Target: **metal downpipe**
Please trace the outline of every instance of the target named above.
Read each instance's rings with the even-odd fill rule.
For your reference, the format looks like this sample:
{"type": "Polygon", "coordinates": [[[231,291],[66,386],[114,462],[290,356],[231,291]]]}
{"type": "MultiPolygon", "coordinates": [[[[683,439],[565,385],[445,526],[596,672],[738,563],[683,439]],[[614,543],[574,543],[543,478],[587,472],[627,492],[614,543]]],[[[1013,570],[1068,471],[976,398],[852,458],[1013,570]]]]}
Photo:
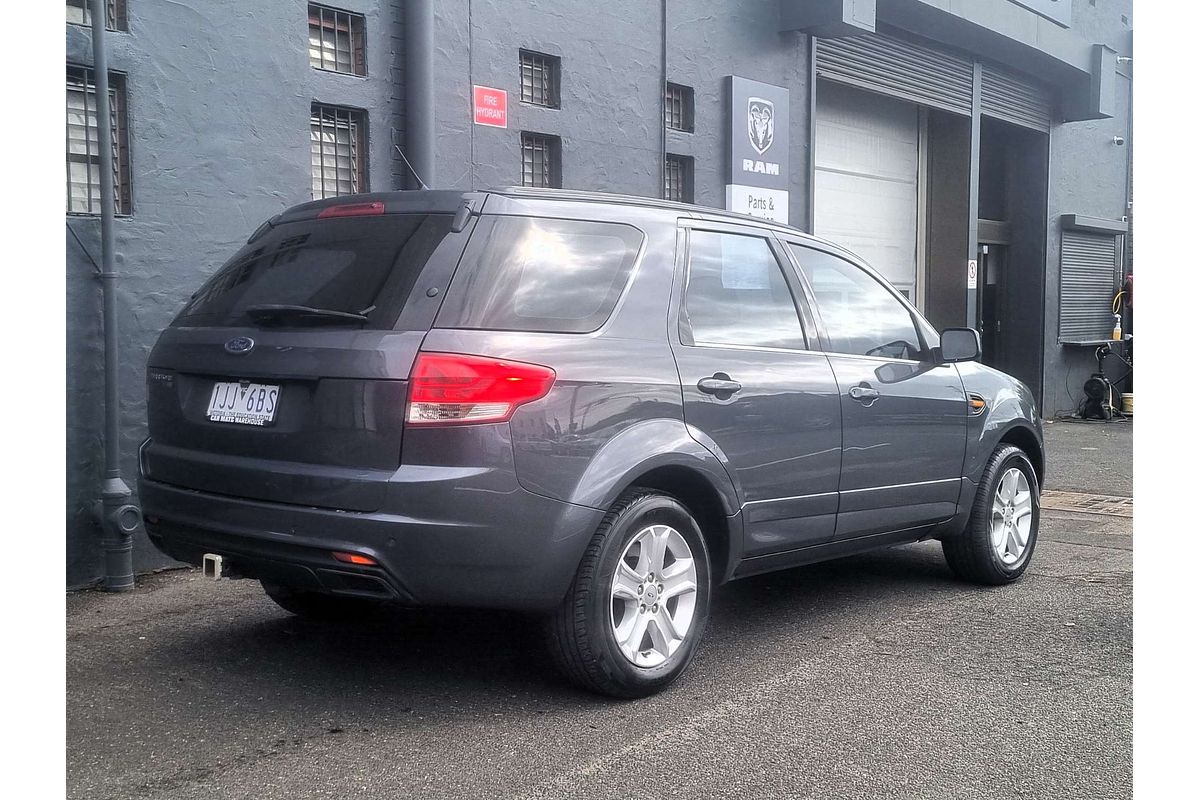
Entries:
{"type": "Polygon", "coordinates": [[[96,508],[102,528],[102,542],[105,558],[104,590],[125,591],[133,588],[132,535],[140,523],[140,510],[129,502],[132,493],[122,477],[120,463],[120,389],[118,369],[118,323],[116,299],[113,228],[115,209],[112,120],[105,41],[106,25],[106,0],[90,0],[94,78],[96,90],[98,143],[99,149],[102,259],[100,272],[104,342],[105,422],[104,431],[104,475],[96,508]]]}
{"type": "Polygon", "coordinates": [[[409,0],[405,5],[406,75],[406,103],[407,107],[405,139],[412,170],[427,187],[437,186],[434,154],[435,142],[434,75],[434,12],[432,0],[409,0]]]}

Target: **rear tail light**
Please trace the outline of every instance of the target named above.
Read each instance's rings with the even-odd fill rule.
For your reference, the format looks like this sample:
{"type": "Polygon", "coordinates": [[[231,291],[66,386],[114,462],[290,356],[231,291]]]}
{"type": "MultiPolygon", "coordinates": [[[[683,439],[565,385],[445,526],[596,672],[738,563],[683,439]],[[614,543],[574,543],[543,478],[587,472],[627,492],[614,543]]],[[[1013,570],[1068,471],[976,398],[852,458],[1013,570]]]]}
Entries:
{"type": "Polygon", "coordinates": [[[517,407],[543,397],[550,391],[556,376],[554,370],[543,366],[480,356],[445,353],[420,353],[417,359],[410,382],[410,396],[406,418],[410,425],[437,425],[502,422],[509,420],[517,407]]]}

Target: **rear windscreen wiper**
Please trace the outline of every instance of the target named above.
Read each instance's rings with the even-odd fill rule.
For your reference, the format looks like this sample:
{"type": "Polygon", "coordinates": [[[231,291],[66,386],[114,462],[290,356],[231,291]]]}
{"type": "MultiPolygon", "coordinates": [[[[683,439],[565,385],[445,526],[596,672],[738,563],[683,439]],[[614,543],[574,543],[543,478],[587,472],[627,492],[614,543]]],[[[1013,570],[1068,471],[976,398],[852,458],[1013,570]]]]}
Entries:
{"type": "Polygon", "coordinates": [[[333,321],[356,322],[365,322],[370,320],[365,314],[312,307],[300,305],[278,304],[262,304],[249,306],[244,311],[256,322],[268,322],[274,320],[306,318],[333,321]]]}

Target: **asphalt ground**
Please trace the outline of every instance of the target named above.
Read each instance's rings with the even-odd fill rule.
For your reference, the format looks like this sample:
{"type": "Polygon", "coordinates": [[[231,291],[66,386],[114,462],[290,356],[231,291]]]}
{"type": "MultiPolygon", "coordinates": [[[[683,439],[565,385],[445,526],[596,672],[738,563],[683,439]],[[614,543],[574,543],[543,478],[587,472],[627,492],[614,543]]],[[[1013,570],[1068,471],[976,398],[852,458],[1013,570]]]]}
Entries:
{"type": "MultiPolygon", "coordinates": [[[[579,692],[562,682],[544,656],[533,623],[521,615],[467,611],[396,611],[346,628],[309,623],[282,612],[250,581],[207,582],[191,569],[143,577],[134,593],[112,596],[89,590],[67,597],[67,797],[132,798],[652,797],[973,798],[1128,797],[1131,791],[1132,539],[1129,519],[1046,511],[1033,563],[1021,582],[985,590],[955,581],[936,543],[924,543],[731,583],[717,590],[706,640],[687,674],[662,696],[620,703],[579,692]]],[[[1098,453],[1127,477],[1132,426],[1049,425],[1050,488],[1129,495],[1128,479],[1093,466],[1098,453]]]]}

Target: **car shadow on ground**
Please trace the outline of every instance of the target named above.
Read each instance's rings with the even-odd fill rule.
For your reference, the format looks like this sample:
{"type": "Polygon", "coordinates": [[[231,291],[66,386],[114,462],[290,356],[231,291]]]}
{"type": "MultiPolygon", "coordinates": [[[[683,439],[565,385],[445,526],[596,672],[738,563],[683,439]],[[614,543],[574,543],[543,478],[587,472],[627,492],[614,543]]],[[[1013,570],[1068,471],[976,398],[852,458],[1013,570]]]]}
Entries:
{"type": "MultiPolygon", "coordinates": [[[[262,606],[244,607],[229,619],[181,632],[152,651],[153,668],[176,682],[216,686],[225,696],[271,696],[272,701],[331,718],[369,716],[383,707],[418,714],[437,705],[439,718],[454,707],[469,708],[477,703],[494,704],[498,698],[519,708],[535,703],[540,711],[615,702],[574,690],[555,672],[540,635],[540,619],[529,615],[479,610],[391,608],[348,624],[316,623],[293,617],[262,596],[262,606]]],[[[872,598],[888,598],[900,603],[908,595],[961,591],[936,551],[926,547],[894,549],[732,582],[716,590],[703,654],[706,664],[720,664],[723,655],[751,654],[778,633],[778,622],[786,620],[791,636],[825,628],[872,598]]]]}

